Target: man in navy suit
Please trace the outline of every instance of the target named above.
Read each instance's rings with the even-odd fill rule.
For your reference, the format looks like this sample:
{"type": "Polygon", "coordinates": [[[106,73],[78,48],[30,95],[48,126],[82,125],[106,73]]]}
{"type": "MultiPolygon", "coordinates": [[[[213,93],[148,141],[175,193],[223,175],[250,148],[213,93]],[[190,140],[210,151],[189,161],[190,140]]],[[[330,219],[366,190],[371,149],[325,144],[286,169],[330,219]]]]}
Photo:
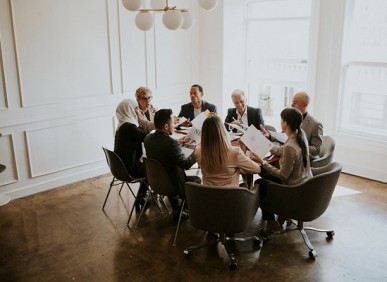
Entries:
{"type": "Polygon", "coordinates": [[[202,86],[198,85],[199,84],[195,84],[191,86],[190,95],[191,102],[183,105],[181,106],[181,110],[178,116],[179,117],[184,117],[191,121],[202,112],[208,110],[212,112],[216,113],[217,109],[215,105],[209,103],[202,100],[202,98],[204,94],[202,86]]]}
{"type": "MultiPolygon", "coordinates": [[[[233,91],[231,97],[235,108],[228,109],[228,112],[224,123],[229,123],[237,125],[243,124],[247,126],[254,125],[260,131],[260,125],[264,126],[264,121],[261,110],[258,108],[254,108],[247,105],[247,100],[244,91],[238,89],[233,91]]],[[[226,125],[226,128],[232,129],[226,125]]]]}

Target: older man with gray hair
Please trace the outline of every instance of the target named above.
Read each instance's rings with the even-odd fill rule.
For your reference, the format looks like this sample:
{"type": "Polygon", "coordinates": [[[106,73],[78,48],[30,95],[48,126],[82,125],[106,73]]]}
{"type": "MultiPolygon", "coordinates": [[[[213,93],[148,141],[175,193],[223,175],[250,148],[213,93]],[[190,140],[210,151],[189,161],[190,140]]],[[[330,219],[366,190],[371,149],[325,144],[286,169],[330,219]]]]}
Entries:
{"type": "MultiPolygon", "coordinates": [[[[224,123],[239,125],[243,124],[247,126],[254,125],[259,131],[260,125],[264,126],[264,121],[261,110],[258,108],[251,107],[247,105],[247,99],[245,94],[243,90],[237,89],[232,92],[231,97],[233,103],[235,107],[229,109],[224,123]]],[[[227,129],[230,126],[226,126],[227,129]]]]}

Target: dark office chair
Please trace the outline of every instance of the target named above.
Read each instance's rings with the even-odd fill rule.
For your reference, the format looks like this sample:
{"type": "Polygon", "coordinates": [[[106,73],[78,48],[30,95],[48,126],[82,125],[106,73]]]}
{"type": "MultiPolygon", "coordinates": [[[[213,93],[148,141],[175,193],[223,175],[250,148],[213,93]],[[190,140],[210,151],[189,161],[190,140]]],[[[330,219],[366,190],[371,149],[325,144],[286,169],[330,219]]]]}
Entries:
{"type": "Polygon", "coordinates": [[[309,222],[315,220],[324,213],[328,206],[340,175],[342,167],[339,163],[331,163],[330,165],[320,168],[312,169],[314,177],[299,185],[284,185],[271,182],[268,185],[266,194],[261,203],[261,208],[266,211],[286,217],[297,221],[297,228],[293,229],[288,229],[283,232],[298,230],[301,234],[308,249],[310,258],[314,258],[318,255],[304,230],[311,230],[321,232],[325,232],[330,239],[334,236],[334,230],[329,229],[325,230],[308,227],[304,227],[304,222],[309,222]]]}
{"type": "Polygon", "coordinates": [[[326,134],[323,138],[322,146],[320,152],[319,157],[311,161],[311,166],[316,168],[325,166],[331,163],[332,162],[335,146],[335,142],[333,138],[327,135],[326,134]]]}
{"type": "MultiPolygon", "coordinates": [[[[225,247],[230,259],[229,266],[231,270],[237,268],[238,259],[232,251],[227,241],[241,241],[254,240],[255,245],[260,245],[261,241],[259,237],[253,236],[243,238],[229,237],[225,234],[234,234],[246,231],[255,217],[259,204],[259,193],[255,190],[249,190],[245,188],[235,187],[219,187],[203,185],[192,182],[185,182],[187,203],[189,207],[191,225],[206,232],[202,234],[201,238],[208,232],[220,234],[214,242],[220,243],[225,247]]],[[[184,250],[184,254],[188,257],[191,253],[191,251],[209,245],[206,242],[201,244],[189,247],[184,250]]]]}
{"type": "MultiPolygon", "coordinates": [[[[159,195],[161,201],[167,209],[169,211],[168,207],[167,207],[162,199],[166,196],[168,197],[174,195],[174,187],[172,183],[168,174],[162,164],[157,160],[147,157],[142,158],[145,166],[146,178],[150,188],[147,193],[146,201],[144,207],[145,207],[150,199],[152,197],[161,211],[157,201],[155,199],[154,195],[159,195]]],[[[179,229],[181,221],[182,215],[185,205],[185,199],[182,200],[181,207],[179,217],[173,243],[173,246],[176,246],[176,242],[179,229]]],[[[135,227],[137,227],[143,213],[144,208],[141,211],[135,227]]],[[[132,213],[132,211],[128,220],[128,226],[132,213]]]]}
{"type": "Polygon", "coordinates": [[[103,205],[102,209],[103,211],[113,186],[121,185],[119,192],[120,194],[124,184],[126,184],[129,190],[135,199],[137,198],[136,194],[133,191],[130,184],[139,183],[145,180],[145,178],[135,178],[130,175],[127,171],[125,166],[119,156],[114,152],[102,147],[106,157],[107,163],[113,176],[110,186],[103,205]]]}
{"type": "Polygon", "coordinates": [[[266,131],[270,131],[275,132],[277,131],[275,127],[271,125],[266,125],[264,126],[266,130],[266,131]]]}

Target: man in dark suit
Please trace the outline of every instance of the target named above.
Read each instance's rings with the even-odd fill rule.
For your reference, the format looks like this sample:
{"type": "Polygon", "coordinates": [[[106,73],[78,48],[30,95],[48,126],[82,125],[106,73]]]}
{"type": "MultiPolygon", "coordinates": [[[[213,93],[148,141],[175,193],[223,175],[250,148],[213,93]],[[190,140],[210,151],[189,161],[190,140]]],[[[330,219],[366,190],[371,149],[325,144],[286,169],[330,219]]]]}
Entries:
{"type": "Polygon", "coordinates": [[[191,121],[202,112],[208,110],[212,112],[216,113],[217,109],[215,105],[209,103],[202,100],[202,98],[204,94],[202,86],[198,85],[199,84],[195,84],[191,86],[190,95],[191,102],[183,105],[181,106],[181,110],[178,116],[179,117],[184,117],[191,121]]]}
{"type": "Polygon", "coordinates": [[[158,160],[166,170],[174,186],[174,194],[169,198],[173,211],[173,216],[176,223],[178,219],[180,210],[178,201],[178,197],[183,198],[185,197],[184,188],[184,183],[187,181],[191,181],[200,182],[200,178],[195,176],[186,176],[184,170],[185,169],[189,169],[196,161],[194,153],[187,157],[182,153],[180,142],[170,137],[173,133],[174,125],[172,113],[172,110],[168,109],[161,109],[154,115],[154,124],[156,128],[155,132],[146,136],[144,142],[147,157],[148,157],[158,160]]]}
{"type": "MultiPolygon", "coordinates": [[[[248,126],[253,125],[260,131],[260,125],[264,126],[264,122],[261,110],[259,108],[255,108],[247,106],[247,100],[244,91],[238,89],[233,91],[231,97],[235,108],[228,109],[228,112],[224,123],[229,123],[237,125],[243,124],[248,126]]],[[[226,128],[230,128],[228,129],[231,130],[230,126],[226,125],[226,128]]]]}

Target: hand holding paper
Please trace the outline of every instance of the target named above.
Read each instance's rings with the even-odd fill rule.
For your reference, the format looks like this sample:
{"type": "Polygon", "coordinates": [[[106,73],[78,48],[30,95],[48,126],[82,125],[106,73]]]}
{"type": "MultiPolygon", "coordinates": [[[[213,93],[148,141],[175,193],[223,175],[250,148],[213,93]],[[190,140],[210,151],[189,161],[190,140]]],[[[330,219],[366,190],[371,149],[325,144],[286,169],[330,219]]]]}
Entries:
{"type": "Polygon", "coordinates": [[[257,155],[262,159],[263,159],[268,152],[269,152],[273,145],[259,130],[255,128],[252,124],[241,138],[241,140],[250,150],[251,151],[257,155]]]}

